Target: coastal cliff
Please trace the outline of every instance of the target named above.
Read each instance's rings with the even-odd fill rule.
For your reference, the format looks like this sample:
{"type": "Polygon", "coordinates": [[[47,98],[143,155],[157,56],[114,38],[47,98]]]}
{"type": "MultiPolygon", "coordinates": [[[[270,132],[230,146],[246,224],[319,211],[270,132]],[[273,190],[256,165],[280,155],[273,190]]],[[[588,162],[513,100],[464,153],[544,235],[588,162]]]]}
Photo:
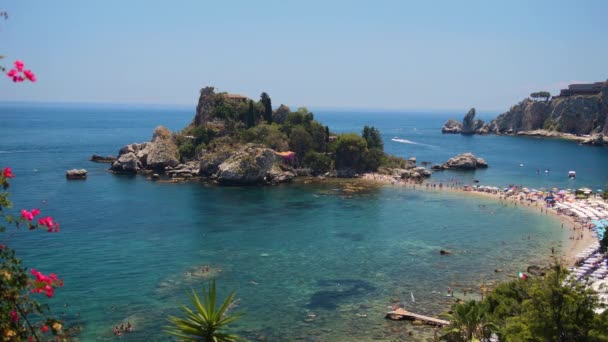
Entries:
{"type": "Polygon", "coordinates": [[[586,85],[570,85],[568,89],[564,89],[560,94],[551,98],[547,97],[543,100],[525,99],[497,117],[488,124],[483,124],[482,120],[474,120],[475,113],[473,109],[464,117],[459,133],[453,120],[448,120],[441,131],[445,133],[478,134],[496,134],[530,136],[547,137],[562,137],[577,140],[583,143],[593,145],[602,145],[605,141],[604,136],[608,135],[608,81],[591,84],[592,88],[581,87],[586,85]]]}

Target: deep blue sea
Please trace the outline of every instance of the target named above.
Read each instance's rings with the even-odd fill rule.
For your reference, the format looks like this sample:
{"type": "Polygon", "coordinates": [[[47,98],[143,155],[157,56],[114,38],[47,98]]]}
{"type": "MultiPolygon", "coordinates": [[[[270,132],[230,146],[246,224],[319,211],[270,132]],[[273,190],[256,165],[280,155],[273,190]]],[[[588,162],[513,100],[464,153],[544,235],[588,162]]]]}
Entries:
{"type": "MultiPolygon", "coordinates": [[[[191,121],[195,109],[145,106],[1,104],[0,109],[0,167],[11,166],[16,175],[10,189],[15,209],[38,207],[61,222],[61,234],[18,232],[7,241],[26,261],[27,265],[46,273],[55,272],[66,281],[51,302],[55,315],[83,328],[79,340],[115,340],[111,328],[129,319],[136,329],[122,340],[172,340],[162,333],[168,314],[179,314],[177,306],[188,302],[187,292],[192,288],[200,290],[210,275],[199,273],[202,266],[210,265],[222,296],[235,289],[239,308],[245,315],[234,330],[255,341],[393,341],[421,339],[430,329],[383,319],[387,305],[401,301],[414,311],[436,315],[450,304],[445,292],[449,285],[458,293],[482,283],[502,280],[531,264],[547,262],[551,247],[560,247],[567,235],[556,221],[533,210],[516,208],[486,199],[452,193],[428,192],[389,186],[372,186],[353,192],[349,181],[324,184],[295,184],[272,187],[218,187],[206,184],[156,184],[141,176],[116,176],[107,172],[108,165],[89,162],[91,154],[114,155],[127,143],[148,141],[154,128],[161,124],[178,131],[191,121]],[[66,181],[65,170],[84,167],[90,172],[87,181],[66,181]],[[441,247],[455,252],[449,256],[438,255],[441,247]]],[[[464,113],[321,111],[315,111],[315,118],[336,132],[360,132],[365,123],[381,129],[387,153],[439,163],[461,152],[471,152],[486,159],[489,169],[473,172],[440,172],[432,176],[438,182],[454,178],[490,185],[522,184],[529,187],[602,188],[608,184],[608,150],[564,141],[514,137],[442,135],[439,130],[447,118],[461,119],[464,113]],[[567,171],[576,170],[578,179],[568,182],[567,171]]]]}

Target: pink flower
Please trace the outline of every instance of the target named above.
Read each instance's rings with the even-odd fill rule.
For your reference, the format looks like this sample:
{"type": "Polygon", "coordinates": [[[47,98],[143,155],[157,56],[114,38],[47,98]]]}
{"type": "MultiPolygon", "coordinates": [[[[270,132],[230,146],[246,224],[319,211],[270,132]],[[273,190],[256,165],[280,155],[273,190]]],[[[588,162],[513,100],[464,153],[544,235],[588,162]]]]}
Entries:
{"type": "Polygon", "coordinates": [[[24,67],[24,62],[20,60],[16,60],[14,63],[15,68],[20,72],[22,72],[24,67]]]}
{"type": "Polygon", "coordinates": [[[36,82],[36,78],[34,74],[31,70],[25,70],[23,73],[27,79],[31,81],[32,82],[36,82]]]}
{"type": "Polygon", "coordinates": [[[34,217],[40,214],[40,209],[32,209],[31,212],[34,217]]]}
{"type": "Polygon", "coordinates": [[[19,319],[19,317],[17,313],[13,310],[10,313],[11,319],[13,322],[17,322],[19,319]]]}
{"type": "Polygon", "coordinates": [[[13,178],[16,176],[12,173],[12,169],[8,167],[5,167],[3,171],[3,176],[6,178],[13,178]]]}
{"type": "Polygon", "coordinates": [[[25,80],[23,76],[14,76],[13,78],[13,82],[17,83],[19,82],[23,82],[25,80]]]}
{"type": "Polygon", "coordinates": [[[49,329],[48,326],[44,325],[41,327],[41,331],[44,333],[46,333],[48,330],[49,329]]]}
{"type": "Polygon", "coordinates": [[[7,74],[7,76],[11,78],[18,75],[18,71],[15,69],[11,69],[7,74]]]}
{"type": "Polygon", "coordinates": [[[48,216],[47,217],[41,218],[38,220],[38,224],[46,227],[50,229],[49,231],[51,231],[54,226],[53,218],[48,216]]]}
{"type": "Polygon", "coordinates": [[[21,216],[24,220],[25,219],[29,221],[32,221],[34,217],[34,215],[30,212],[24,209],[22,209],[21,212],[21,216]]]}

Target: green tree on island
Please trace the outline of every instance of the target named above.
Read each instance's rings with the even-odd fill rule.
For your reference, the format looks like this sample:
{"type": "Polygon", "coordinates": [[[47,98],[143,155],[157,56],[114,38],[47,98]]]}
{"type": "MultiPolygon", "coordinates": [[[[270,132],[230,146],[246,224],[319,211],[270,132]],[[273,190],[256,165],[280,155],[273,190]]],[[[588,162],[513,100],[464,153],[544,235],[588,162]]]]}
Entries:
{"type": "Polygon", "coordinates": [[[362,132],[362,137],[366,140],[368,149],[372,149],[375,148],[379,149],[383,151],[384,144],[379,130],[372,126],[372,127],[365,125],[362,132]]]}
{"type": "Polygon", "coordinates": [[[249,100],[248,103],[249,103],[248,110],[246,116],[246,126],[249,128],[255,126],[255,117],[254,104],[252,100],[249,100]]]}
{"type": "Polygon", "coordinates": [[[264,108],[263,117],[264,115],[264,120],[269,124],[271,124],[273,120],[272,106],[270,97],[269,96],[266,92],[262,92],[260,97],[260,101],[264,108]]]}

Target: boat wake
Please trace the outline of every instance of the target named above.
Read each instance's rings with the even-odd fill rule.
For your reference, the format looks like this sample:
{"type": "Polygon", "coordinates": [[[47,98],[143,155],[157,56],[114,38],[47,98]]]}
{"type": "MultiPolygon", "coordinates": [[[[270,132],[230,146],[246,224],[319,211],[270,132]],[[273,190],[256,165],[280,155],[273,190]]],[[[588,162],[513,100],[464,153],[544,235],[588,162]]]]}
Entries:
{"type": "Polygon", "coordinates": [[[396,137],[395,137],[391,139],[392,141],[400,143],[407,144],[415,145],[433,147],[438,147],[436,146],[427,144],[416,142],[409,140],[396,137]]]}

